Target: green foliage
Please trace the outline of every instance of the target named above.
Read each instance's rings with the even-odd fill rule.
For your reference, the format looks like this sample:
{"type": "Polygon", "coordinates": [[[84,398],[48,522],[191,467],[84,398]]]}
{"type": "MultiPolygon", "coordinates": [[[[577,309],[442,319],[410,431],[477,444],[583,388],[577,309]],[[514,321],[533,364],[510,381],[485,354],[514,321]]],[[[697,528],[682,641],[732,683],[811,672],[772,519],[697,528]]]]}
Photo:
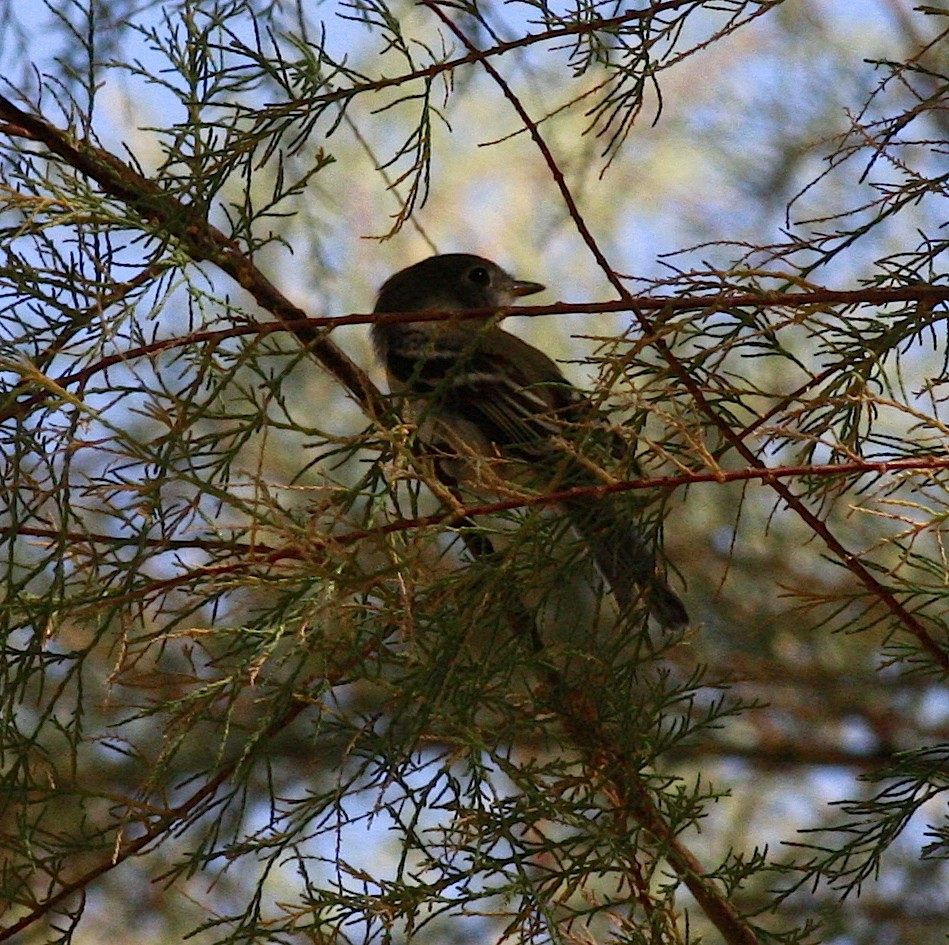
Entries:
{"type": "Polygon", "coordinates": [[[0,627],[0,941],[271,942],[930,942],[945,929],[947,717],[947,304],[945,198],[946,9],[875,4],[854,23],[843,5],[671,0],[647,4],[455,3],[113,3],[52,1],[37,13],[0,1],[0,254],[0,627]],[[432,248],[489,252],[568,300],[516,329],[557,355],[594,394],[586,459],[659,536],[695,625],[672,636],[590,592],[587,558],[537,489],[509,487],[494,503],[462,508],[417,453],[415,430],[374,386],[366,331],[373,292],[387,275],[432,248]],[[545,334],[555,321],[575,335],[567,348],[545,334]]]}

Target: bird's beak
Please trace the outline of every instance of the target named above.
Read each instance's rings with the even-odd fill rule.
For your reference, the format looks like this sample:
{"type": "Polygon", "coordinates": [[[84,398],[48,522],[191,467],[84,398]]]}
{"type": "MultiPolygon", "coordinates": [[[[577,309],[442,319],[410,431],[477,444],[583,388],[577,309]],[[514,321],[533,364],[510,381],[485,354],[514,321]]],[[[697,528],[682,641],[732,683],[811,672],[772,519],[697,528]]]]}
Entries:
{"type": "Polygon", "coordinates": [[[513,280],[509,290],[513,296],[518,297],[530,295],[543,291],[546,287],[543,285],[535,282],[518,280],[513,280]]]}

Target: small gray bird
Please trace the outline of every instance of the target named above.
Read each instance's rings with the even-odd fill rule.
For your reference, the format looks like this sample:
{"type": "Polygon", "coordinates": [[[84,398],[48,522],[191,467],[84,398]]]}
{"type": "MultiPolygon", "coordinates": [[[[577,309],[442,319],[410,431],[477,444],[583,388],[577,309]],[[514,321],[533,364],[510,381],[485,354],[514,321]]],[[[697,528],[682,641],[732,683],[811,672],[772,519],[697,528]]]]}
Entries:
{"type": "MultiPolygon", "coordinates": [[[[396,273],[382,285],[374,313],[485,310],[484,318],[373,324],[372,336],[376,351],[386,368],[392,393],[407,395],[419,419],[419,436],[438,460],[439,475],[460,486],[476,475],[482,483],[492,475],[524,484],[526,471],[532,473],[535,486],[550,481],[556,490],[602,484],[603,480],[566,445],[575,443],[579,449],[597,408],[570,383],[549,356],[492,323],[492,314],[511,305],[516,298],[543,291],[544,285],[513,278],[495,263],[471,254],[436,255],[396,273]]],[[[572,526],[588,547],[621,610],[629,611],[641,595],[647,600],[652,613],[664,627],[683,627],[689,620],[684,606],[657,569],[654,553],[636,525],[626,496],[576,497],[561,503],[572,526]]],[[[619,457],[627,447],[615,434],[599,430],[610,437],[609,451],[619,457]]]]}

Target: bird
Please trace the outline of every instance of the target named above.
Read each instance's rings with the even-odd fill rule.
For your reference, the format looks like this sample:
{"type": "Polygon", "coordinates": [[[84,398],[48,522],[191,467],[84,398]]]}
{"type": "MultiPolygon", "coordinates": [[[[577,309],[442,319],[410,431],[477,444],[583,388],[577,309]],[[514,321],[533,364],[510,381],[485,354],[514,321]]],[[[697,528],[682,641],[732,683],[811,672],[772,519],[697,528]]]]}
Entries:
{"type": "MultiPolygon", "coordinates": [[[[515,278],[491,260],[465,252],[435,255],[394,273],[380,288],[373,314],[479,311],[478,317],[413,320],[379,319],[370,329],[375,352],[386,371],[391,394],[407,399],[418,419],[418,437],[434,458],[440,478],[452,485],[468,486],[473,478],[524,481],[525,474],[533,473],[536,484],[547,480],[555,491],[604,484],[595,472],[596,464],[582,462],[581,453],[595,438],[589,432],[598,410],[589,397],[568,381],[557,364],[545,353],[496,324],[517,299],[544,291],[545,285],[515,278]]],[[[563,499],[559,504],[580,540],[584,542],[621,612],[632,612],[641,599],[647,602],[650,613],[664,628],[679,629],[689,624],[686,608],[659,570],[653,549],[641,530],[627,496],[579,494],[563,499]]],[[[628,446],[618,434],[601,422],[596,433],[608,440],[607,452],[615,458],[628,454],[628,446]]]]}

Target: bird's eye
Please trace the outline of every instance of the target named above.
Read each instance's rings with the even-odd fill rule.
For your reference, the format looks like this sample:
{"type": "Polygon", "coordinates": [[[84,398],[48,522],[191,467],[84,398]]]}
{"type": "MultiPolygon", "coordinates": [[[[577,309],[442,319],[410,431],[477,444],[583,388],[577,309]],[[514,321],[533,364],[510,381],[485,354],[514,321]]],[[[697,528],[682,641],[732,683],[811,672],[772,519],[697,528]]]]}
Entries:
{"type": "Polygon", "coordinates": [[[490,275],[487,269],[482,266],[478,266],[471,269],[468,274],[469,280],[475,284],[481,286],[487,286],[490,282],[490,275]]]}

